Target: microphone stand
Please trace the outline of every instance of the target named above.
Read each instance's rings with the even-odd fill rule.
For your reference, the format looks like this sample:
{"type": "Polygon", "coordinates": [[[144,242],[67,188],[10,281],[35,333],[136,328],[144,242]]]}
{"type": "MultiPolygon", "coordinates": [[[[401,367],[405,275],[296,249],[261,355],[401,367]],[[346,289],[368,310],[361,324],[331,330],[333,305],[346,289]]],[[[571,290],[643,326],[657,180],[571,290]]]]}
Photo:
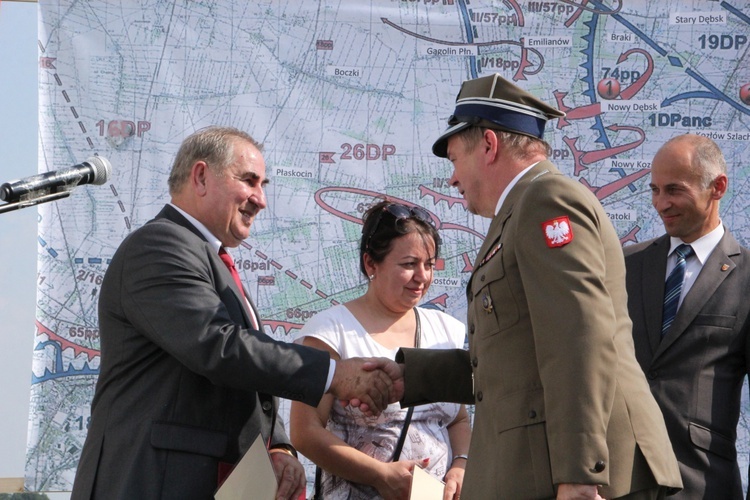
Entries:
{"type": "Polygon", "coordinates": [[[0,214],[11,211],[36,205],[42,203],[58,200],[70,196],[71,192],[70,190],[64,190],[66,191],[57,192],[16,202],[0,205],[0,214]]]}

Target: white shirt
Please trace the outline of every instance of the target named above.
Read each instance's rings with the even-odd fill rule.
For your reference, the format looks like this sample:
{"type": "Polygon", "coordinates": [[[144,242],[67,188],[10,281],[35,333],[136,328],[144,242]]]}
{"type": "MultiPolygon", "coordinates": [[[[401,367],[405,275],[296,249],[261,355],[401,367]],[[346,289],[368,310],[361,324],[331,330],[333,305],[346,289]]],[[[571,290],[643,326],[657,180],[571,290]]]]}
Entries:
{"type": "Polygon", "coordinates": [[[503,191],[499,199],[495,209],[495,216],[499,213],[501,207],[511,190],[524,175],[539,162],[535,162],[523,170],[513,178],[503,191]]]}
{"type": "MultiPolygon", "coordinates": [[[[685,276],[682,287],[681,294],[678,304],[678,309],[685,297],[696,280],[703,266],[708,258],[720,241],[724,234],[724,229],[723,225],[720,221],[718,226],[710,232],[689,244],[695,253],[686,260],[686,265],[685,276]]],[[[674,237],[670,237],[670,247],[668,256],[665,280],[676,266],[677,257],[674,251],[678,246],[685,243],[681,239],[674,237]]]]}

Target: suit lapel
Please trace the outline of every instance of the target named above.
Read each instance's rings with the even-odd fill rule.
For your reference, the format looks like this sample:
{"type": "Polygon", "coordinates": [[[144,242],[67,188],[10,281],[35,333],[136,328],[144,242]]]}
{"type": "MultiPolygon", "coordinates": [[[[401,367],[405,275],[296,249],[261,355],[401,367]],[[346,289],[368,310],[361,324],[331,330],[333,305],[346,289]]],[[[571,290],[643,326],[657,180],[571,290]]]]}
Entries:
{"type": "Polygon", "coordinates": [[[662,340],[661,333],[661,328],[663,317],[663,304],[666,270],[667,256],[670,245],[670,238],[666,235],[654,242],[644,253],[642,271],[643,275],[641,281],[642,287],[641,294],[647,333],[652,355],[655,355],[662,340]]]}
{"type": "MultiPolygon", "coordinates": [[[[213,267],[223,273],[224,280],[229,286],[233,292],[242,313],[244,320],[244,325],[249,328],[252,324],[248,310],[248,306],[234,280],[229,270],[219,256],[213,250],[200,231],[178,211],[167,203],[155,218],[165,218],[177,224],[186,228],[195,234],[206,246],[207,253],[211,256],[213,267]]],[[[245,296],[248,297],[248,301],[260,325],[260,318],[254,305],[246,292],[245,296]]]]}
{"type": "Polygon", "coordinates": [[[725,229],[724,235],[703,266],[695,282],[684,299],[678,311],[673,324],[662,341],[656,354],[660,354],[679,338],[693,322],[702,308],[726,278],[732,273],[736,266],[731,257],[740,254],[740,246],[732,235],[725,229]]]}

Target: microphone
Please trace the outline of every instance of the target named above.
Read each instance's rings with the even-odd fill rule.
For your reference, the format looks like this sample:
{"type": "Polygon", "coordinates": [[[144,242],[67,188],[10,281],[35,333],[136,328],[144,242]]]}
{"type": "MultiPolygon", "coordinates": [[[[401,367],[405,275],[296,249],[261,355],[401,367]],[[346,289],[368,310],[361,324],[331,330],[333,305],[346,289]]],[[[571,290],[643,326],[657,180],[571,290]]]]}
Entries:
{"type": "Polygon", "coordinates": [[[67,196],[74,187],[85,184],[103,185],[108,179],[111,172],[111,164],[106,158],[99,156],[92,156],[80,164],[65,168],[5,183],[0,186],[0,200],[8,202],[29,201],[59,193],[63,196],[67,196]]]}

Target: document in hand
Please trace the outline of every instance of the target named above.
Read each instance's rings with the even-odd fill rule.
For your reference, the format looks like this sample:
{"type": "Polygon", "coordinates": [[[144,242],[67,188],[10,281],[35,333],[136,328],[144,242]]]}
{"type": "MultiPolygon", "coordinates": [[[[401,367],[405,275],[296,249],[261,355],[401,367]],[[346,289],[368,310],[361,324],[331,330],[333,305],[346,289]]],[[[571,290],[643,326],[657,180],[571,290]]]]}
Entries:
{"type": "Polygon", "coordinates": [[[443,492],[445,484],[433,476],[417,465],[414,468],[409,500],[442,500],[443,496],[443,492]]]}
{"type": "Polygon", "coordinates": [[[264,445],[263,438],[259,435],[253,444],[241,459],[215,494],[215,500],[243,500],[251,498],[261,500],[275,500],[278,484],[269,455],[264,445]]]}

